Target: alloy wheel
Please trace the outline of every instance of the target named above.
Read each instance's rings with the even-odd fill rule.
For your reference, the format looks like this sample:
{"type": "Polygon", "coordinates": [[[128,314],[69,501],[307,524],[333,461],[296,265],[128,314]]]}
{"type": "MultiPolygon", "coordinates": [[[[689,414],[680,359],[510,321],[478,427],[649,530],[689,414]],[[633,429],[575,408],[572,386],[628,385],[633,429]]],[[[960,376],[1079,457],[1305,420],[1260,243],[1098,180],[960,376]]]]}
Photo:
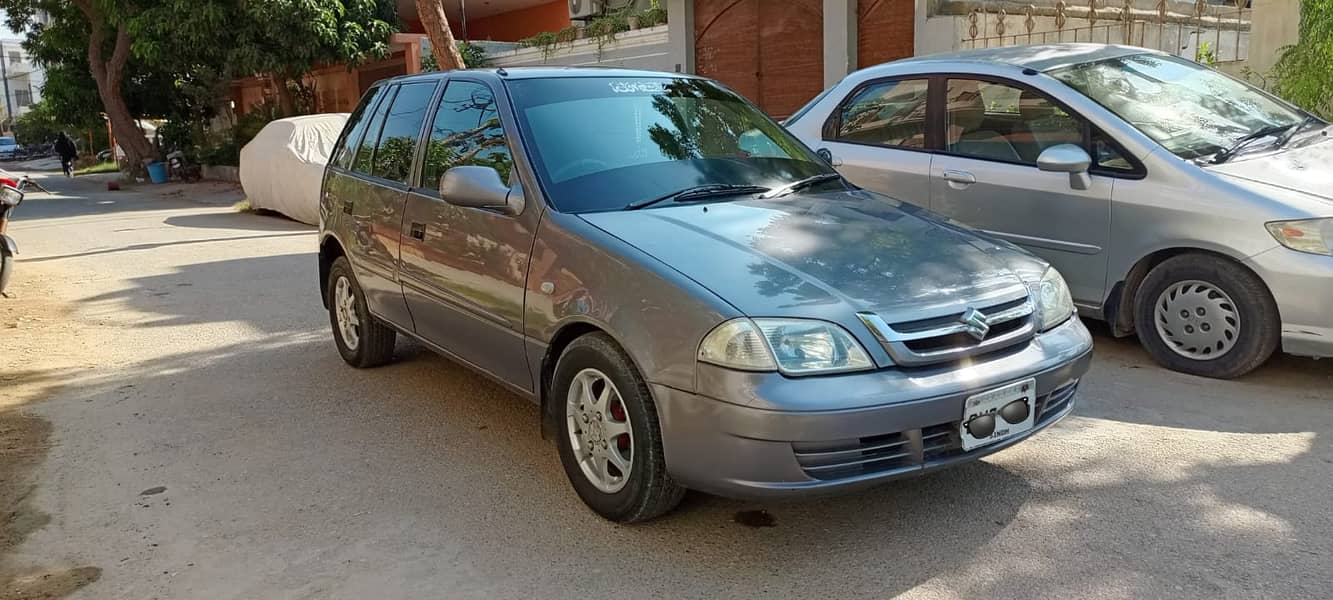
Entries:
{"type": "Polygon", "coordinates": [[[360,322],[356,308],[356,297],[349,279],[344,276],[337,279],[335,286],[334,309],[340,336],[348,350],[355,351],[359,345],[360,337],[360,322]]]}
{"type": "Polygon", "coordinates": [[[566,414],[569,442],[583,474],[599,491],[610,494],[620,491],[629,480],[633,462],[633,430],[620,393],[608,376],[596,369],[589,368],[579,372],[572,380],[567,397],[566,414]]]}

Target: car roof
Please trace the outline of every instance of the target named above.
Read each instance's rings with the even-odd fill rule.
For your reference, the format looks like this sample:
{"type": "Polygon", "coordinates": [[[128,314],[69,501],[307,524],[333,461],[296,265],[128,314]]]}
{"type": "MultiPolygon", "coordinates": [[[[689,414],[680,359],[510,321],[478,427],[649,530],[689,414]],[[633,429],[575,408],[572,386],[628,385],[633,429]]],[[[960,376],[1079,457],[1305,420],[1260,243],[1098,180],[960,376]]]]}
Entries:
{"type": "Polygon", "coordinates": [[[1162,54],[1154,50],[1132,46],[1086,43],[1058,43],[1048,44],[983,48],[908,58],[867,68],[871,70],[891,66],[896,70],[907,65],[917,65],[938,68],[950,63],[965,63],[980,64],[1046,71],[1071,65],[1132,55],[1149,53],[1162,54]]]}
{"type": "Polygon", "coordinates": [[[378,83],[397,83],[409,81],[436,80],[457,74],[480,75],[489,79],[515,80],[524,79],[608,77],[637,78],[681,78],[702,79],[693,75],[655,71],[598,67],[536,66],[538,67],[513,67],[470,69],[450,71],[441,71],[400,76],[384,80],[378,83]]]}

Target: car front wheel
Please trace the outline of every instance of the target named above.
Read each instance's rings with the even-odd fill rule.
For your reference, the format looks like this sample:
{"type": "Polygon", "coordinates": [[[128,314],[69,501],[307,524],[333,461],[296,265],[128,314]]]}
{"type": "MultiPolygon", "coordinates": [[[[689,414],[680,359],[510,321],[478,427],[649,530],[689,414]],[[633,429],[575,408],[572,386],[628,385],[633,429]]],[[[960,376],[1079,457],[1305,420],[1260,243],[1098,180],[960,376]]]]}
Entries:
{"type": "Polygon", "coordinates": [[[1197,254],[1187,254],[1170,258],[1152,269],[1140,286],[1136,301],[1135,324],[1141,342],[1155,361],[1173,370],[1208,377],[1228,379],[1241,376],[1260,366],[1275,352],[1280,340],[1280,321],[1275,303],[1262,280],[1239,264],[1221,258],[1197,254]]]}
{"type": "Polygon", "coordinates": [[[573,487],[585,504],[608,520],[625,523],[646,520],[668,512],[678,504],[685,491],[667,474],[656,410],[648,388],[625,353],[607,335],[597,333],[584,336],[569,344],[557,363],[551,389],[551,402],[558,402],[559,432],[557,443],[562,464],[573,487]]]}

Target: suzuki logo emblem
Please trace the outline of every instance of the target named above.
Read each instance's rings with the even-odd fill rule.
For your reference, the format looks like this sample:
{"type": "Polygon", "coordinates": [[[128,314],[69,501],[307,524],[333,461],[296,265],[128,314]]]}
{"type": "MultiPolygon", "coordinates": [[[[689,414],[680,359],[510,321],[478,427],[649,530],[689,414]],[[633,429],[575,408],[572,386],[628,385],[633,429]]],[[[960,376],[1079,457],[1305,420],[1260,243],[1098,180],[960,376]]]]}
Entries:
{"type": "Polygon", "coordinates": [[[982,313],[974,308],[968,308],[959,319],[962,324],[966,326],[966,332],[971,335],[979,341],[983,340],[989,332],[990,328],[986,315],[982,313]]]}

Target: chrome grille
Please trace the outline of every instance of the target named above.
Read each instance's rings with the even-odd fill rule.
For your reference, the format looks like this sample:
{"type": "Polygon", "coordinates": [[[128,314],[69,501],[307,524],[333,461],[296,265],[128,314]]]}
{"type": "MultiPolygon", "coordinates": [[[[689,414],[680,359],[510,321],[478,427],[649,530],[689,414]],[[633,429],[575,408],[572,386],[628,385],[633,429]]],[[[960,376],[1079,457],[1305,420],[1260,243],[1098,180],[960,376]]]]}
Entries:
{"type": "Polygon", "coordinates": [[[858,317],[872,332],[897,366],[922,366],[937,363],[957,361],[969,357],[997,351],[1026,342],[1036,333],[1033,321],[1034,306],[1023,288],[1018,297],[992,301],[988,304],[962,309],[956,307],[935,315],[890,323],[876,313],[858,313],[858,317]],[[977,338],[975,326],[967,321],[968,311],[977,311],[987,329],[977,338]]]}
{"type": "MultiPolygon", "coordinates": [[[[885,474],[917,470],[965,454],[962,448],[958,420],[921,428],[860,438],[819,442],[793,442],[792,446],[796,459],[807,476],[820,480],[833,480],[869,474],[885,474]]],[[[1070,406],[1078,385],[1074,382],[1043,396],[1038,397],[1036,427],[1044,425],[1063,414],[1070,406]]]]}

